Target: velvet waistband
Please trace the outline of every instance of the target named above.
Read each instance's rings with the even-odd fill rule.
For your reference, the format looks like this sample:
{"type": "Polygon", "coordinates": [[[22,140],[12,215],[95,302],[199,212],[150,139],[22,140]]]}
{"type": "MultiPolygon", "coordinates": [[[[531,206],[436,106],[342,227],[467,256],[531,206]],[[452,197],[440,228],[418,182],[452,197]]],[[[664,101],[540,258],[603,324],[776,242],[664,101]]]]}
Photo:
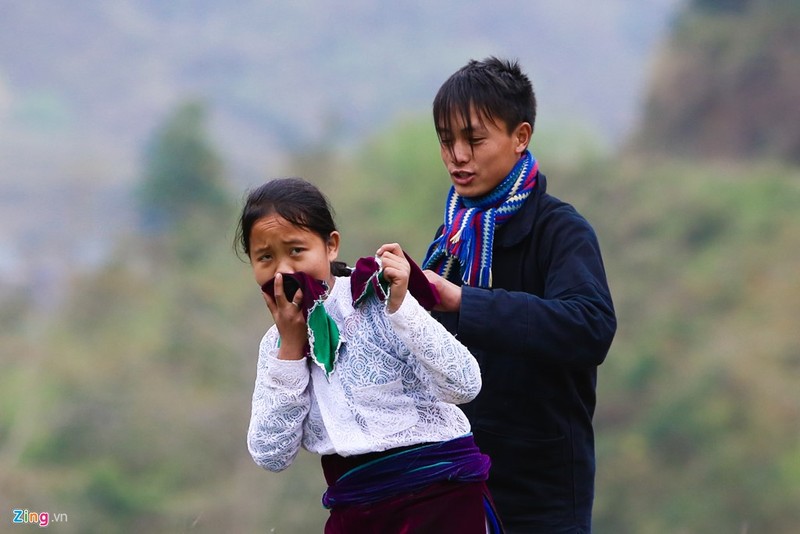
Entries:
{"type": "Polygon", "coordinates": [[[447,481],[468,483],[487,480],[490,463],[489,457],[481,453],[475,444],[472,435],[468,434],[448,441],[401,448],[383,452],[347,458],[336,455],[322,456],[322,467],[329,486],[322,499],[323,504],[326,508],[374,503],[385,499],[420,490],[435,483],[447,481]]]}

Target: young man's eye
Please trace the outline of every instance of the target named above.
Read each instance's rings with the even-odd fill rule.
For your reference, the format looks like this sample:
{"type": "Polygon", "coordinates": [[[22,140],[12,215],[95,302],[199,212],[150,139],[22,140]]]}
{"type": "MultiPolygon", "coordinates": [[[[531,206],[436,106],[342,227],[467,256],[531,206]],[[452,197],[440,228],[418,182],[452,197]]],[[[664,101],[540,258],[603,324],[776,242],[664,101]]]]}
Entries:
{"type": "Polygon", "coordinates": [[[302,248],[298,247],[294,247],[292,248],[291,248],[290,252],[292,255],[296,255],[300,254],[303,250],[302,248]]]}
{"type": "Polygon", "coordinates": [[[481,137],[474,137],[469,139],[469,144],[472,145],[478,144],[485,140],[481,137]]]}

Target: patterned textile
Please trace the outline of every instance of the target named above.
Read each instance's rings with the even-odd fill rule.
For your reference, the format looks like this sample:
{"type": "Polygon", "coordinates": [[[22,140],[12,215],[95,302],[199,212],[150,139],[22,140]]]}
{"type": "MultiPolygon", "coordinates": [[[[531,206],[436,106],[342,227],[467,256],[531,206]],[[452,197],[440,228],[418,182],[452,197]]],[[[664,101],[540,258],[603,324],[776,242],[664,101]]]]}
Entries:
{"type": "MultiPolygon", "coordinates": [[[[351,275],[351,289],[354,306],[358,307],[363,301],[373,295],[383,302],[389,295],[389,284],[383,277],[379,260],[374,257],[365,257],[358,260],[351,275]]],[[[430,284],[419,266],[404,252],[405,257],[411,268],[408,285],[408,290],[426,310],[430,310],[441,301],[438,292],[434,286],[430,284]]]]}
{"type": "Polygon", "coordinates": [[[483,197],[472,198],[460,197],[452,186],[446,202],[442,233],[430,244],[422,268],[433,270],[449,280],[454,274],[451,270],[458,264],[460,278],[467,286],[492,287],[491,271],[494,231],[514,215],[534,189],[538,172],[538,163],[527,149],[508,176],[494,189],[483,197]]]}
{"type": "MultiPolygon", "coordinates": [[[[294,281],[302,292],[302,299],[300,307],[308,326],[307,330],[308,338],[305,354],[329,376],[333,371],[340,344],[338,327],[324,309],[323,302],[327,295],[328,288],[324,282],[313,278],[303,272],[282,273],[284,280],[284,290],[292,286],[291,281],[294,281]]],[[[262,290],[274,299],[274,277],[262,286],[262,290]]]]}
{"type": "Polygon", "coordinates": [[[329,376],[309,360],[282,360],[278,358],[279,333],[274,325],[269,328],[260,345],[248,436],[248,450],[257,464],[271,471],[280,471],[290,466],[301,447],[315,454],[353,456],[421,443],[445,441],[470,433],[469,423],[459,405],[473,400],[480,390],[481,380],[478,364],[466,348],[409,294],[396,312],[388,314],[384,303],[372,297],[356,309],[352,302],[350,277],[336,277],[323,306],[338,326],[342,342],[336,362],[336,370],[329,376]]]}
{"type": "Polygon", "coordinates": [[[488,478],[490,459],[476,448],[472,434],[448,441],[422,445],[382,457],[349,470],[338,478],[323,495],[322,502],[325,507],[345,506],[369,504],[402,494],[416,492],[433,483],[443,481],[466,482],[484,481],[488,478]]]}
{"type": "MultiPolygon", "coordinates": [[[[300,307],[308,326],[308,342],[304,353],[329,376],[333,372],[340,345],[339,328],[326,312],[322,304],[327,296],[328,288],[324,281],[317,280],[302,271],[293,273],[283,273],[285,290],[288,298],[290,289],[295,284],[303,292],[300,307]]],[[[351,289],[354,307],[359,307],[369,296],[375,296],[381,303],[389,296],[389,284],[383,277],[379,261],[374,257],[359,258],[351,275],[351,289]]],[[[404,254],[411,267],[408,290],[425,309],[429,310],[440,302],[438,291],[427,279],[421,269],[405,252],[404,254]]],[[[275,282],[274,278],[262,285],[262,290],[274,299],[274,288],[275,282]]]]}
{"type": "Polygon", "coordinates": [[[475,447],[473,436],[469,434],[448,441],[418,445],[352,457],[330,455],[322,457],[323,470],[329,487],[323,496],[323,505],[332,511],[324,529],[326,534],[371,534],[375,532],[457,532],[461,534],[498,534],[504,532],[485,482],[491,461],[475,447]]]}

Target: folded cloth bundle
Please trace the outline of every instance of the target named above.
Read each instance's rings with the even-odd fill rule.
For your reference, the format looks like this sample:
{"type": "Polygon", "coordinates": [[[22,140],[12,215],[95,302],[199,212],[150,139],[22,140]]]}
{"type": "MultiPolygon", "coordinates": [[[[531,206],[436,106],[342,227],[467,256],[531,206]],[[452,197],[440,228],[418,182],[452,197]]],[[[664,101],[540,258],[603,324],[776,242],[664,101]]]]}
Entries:
{"type": "MultiPolygon", "coordinates": [[[[299,305],[307,324],[308,341],[305,350],[305,355],[311,358],[313,362],[324,370],[327,377],[332,373],[340,344],[340,340],[338,328],[333,320],[324,309],[323,303],[328,291],[327,283],[316,279],[303,272],[281,273],[284,281],[284,288],[288,285],[287,280],[294,280],[302,293],[302,300],[299,305]]],[[[260,289],[274,299],[275,279],[273,278],[264,284],[260,289]]]]}
{"type": "MultiPolygon", "coordinates": [[[[384,279],[379,260],[374,257],[363,257],[358,260],[351,276],[351,292],[354,306],[357,307],[371,295],[375,295],[379,300],[384,301],[389,295],[389,283],[384,279]]],[[[436,287],[429,283],[420,267],[404,252],[405,257],[411,267],[408,285],[408,290],[425,309],[430,310],[441,301],[436,287]]]]}
{"type": "MultiPolygon", "coordinates": [[[[329,289],[325,282],[314,278],[303,272],[283,273],[284,289],[291,284],[290,279],[297,283],[302,293],[302,300],[299,305],[308,326],[308,341],[305,354],[329,376],[333,371],[341,342],[338,327],[325,310],[323,304],[329,289]]],[[[372,296],[383,302],[390,294],[390,284],[385,280],[379,261],[374,257],[359,258],[351,274],[351,294],[354,307],[358,307],[372,296]]],[[[430,310],[441,301],[438,292],[428,280],[418,265],[406,254],[411,270],[409,278],[408,290],[426,310],[430,310]]],[[[274,299],[274,288],[275,282],[274,278],[264,284],[261,289],[274,299]]]]}

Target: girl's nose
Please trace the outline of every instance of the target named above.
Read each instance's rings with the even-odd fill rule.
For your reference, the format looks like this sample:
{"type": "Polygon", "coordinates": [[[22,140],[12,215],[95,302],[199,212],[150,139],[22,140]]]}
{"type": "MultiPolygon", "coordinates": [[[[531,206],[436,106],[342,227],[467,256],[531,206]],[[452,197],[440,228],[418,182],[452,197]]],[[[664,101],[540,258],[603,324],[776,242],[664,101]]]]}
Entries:
{"type": "Polygon", "coordinates": [[[295,271],[292,264],[289,260],[284,259],[284,260],[279,261],[277,265],[276,272],[285,273],[294,273],[295,271]]]}

